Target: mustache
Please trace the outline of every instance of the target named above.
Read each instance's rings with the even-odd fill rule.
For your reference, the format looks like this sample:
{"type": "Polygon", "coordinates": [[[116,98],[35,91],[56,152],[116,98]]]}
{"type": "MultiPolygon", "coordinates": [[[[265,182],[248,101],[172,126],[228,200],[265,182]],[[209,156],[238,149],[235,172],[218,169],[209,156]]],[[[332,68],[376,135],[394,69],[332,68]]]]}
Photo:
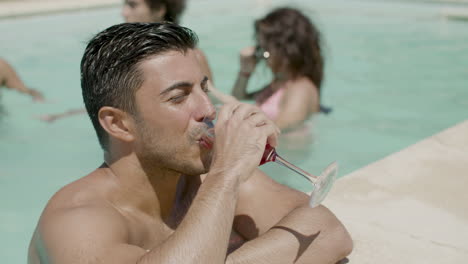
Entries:
{"type": "Polygon", "coordinates": [[[209,127],[208,125],[203,123],[196,127],[191,130],[188,135],[189,139],[195,141],[199,139],[200,139],[200,137],[208,131],[209,127]]]}

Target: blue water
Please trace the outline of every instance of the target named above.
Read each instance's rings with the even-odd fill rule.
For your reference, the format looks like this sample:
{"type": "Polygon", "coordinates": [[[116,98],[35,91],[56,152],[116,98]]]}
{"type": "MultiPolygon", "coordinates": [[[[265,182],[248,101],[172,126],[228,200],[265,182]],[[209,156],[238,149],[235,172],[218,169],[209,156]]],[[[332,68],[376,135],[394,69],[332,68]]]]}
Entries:
{"type": "MultiPolygon", "coordinates": [[[[434,4],[413,4],[401,2],[333,0],[325,1],[302,0],[293,2],[312,17],[324,34],[326,46],[326,79],[323,89],[323,103],[335,108],[331,115],[315,118],[315,142],[304,150],[304,155],[293,158],[305,169],[317,173],[331,161],[336,160],[340,163],[340,177],[466,119],[468,111],[468,23],[444,20],[439,14],[442,6],[434,4]]],[[[27,245],[40,213],[50,196],[63,185],[88,173],[101,164],[102,158],[91,124],[86,116],[78,116],[49,124],[38,121],[35,117],[42,114],[53,113],[83,106],[79,83],[79,63],[87,40],[95,33],[115,23],[122,22],[117,8],[0,21],[0,56],[10,61],[27,84],[43,91],[49,102],[44,104],[34,103],[27,97],[10,91],[1,91],[1,103],[8,113],[0,118],[0,252],[3,263],[25,263],[27,245]]],[[[218,88],[228,93],[238,70],[238,51],[244,46],[253,44],[252,21],[274,6],[292,2],[285,0],[242,0],[235,3],[213,0],[192,0],[183,20],[184,24],[193,28],[199,35],[202,48],[208,56],[218,88]]],[[[309,189],[305,181],[272,164],[265,167],[277,180],[303,190],[309,189]]],[[[260,87],[266,80],[269,72],[259,69],[250,88],[260,87]]],[[[285,157],[297,155],[283,147],[279,149],[285,157]]]]}

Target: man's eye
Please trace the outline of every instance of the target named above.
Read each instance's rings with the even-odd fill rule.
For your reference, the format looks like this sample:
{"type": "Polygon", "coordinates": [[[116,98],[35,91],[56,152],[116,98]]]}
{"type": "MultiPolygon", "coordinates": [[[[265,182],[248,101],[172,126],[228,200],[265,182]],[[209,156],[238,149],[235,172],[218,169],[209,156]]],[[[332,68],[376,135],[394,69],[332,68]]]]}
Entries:
{"type": "Polygon", "coordinates": [[[169,100],[173,102],[180,102],[184,99],[186,95],[185,94],[183,95],[179,95],[171,97],[169,100]]]}

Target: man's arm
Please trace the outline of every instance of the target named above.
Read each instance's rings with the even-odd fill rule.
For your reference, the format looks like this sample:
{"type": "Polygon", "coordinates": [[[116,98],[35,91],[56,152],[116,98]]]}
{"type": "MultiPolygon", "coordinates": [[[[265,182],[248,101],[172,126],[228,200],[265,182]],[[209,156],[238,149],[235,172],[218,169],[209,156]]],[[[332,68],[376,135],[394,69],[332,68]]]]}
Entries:
{"type": "Polygon", "coordinates": [[[223,174],[214,172],[206,176],[205,180],[184,219],[175,231],[162,243],[148,252],[132,241],[128,219],[115,208],[102,202],[98,205],[91,204],[72,208],[57,209],[45,212],[40,221],[32,241],[28,262],[30,264],[50,264],[48,263],[79,264],[83,263],[98,264],[195,263],[216,263],[220,264],[225,262],[229,236],[233,221],[238,189],[238,181],[226,179],[231,176],[223,170],[223,174]]]}
{"type": "Polygon", "coordinates": [[[143,249],[129,244],[129,230],[125,218],[116,210],[109,206],[81,206],[83,207],[59,209],[52,212],[46,211],[41,218],[32,239],[30,246],[28,260],[28,264],[43,264],[62,263],[66,264],[83,263],[136,263],[139,258],[146,252],[143,249]]]}
{"type": "Polygon", "coordinates": [[[249,241],[229,255],[227,263],[335,263],[348,255],[352,249],[352,240],[344,227],[339,221],[329,210],[322,206],[314,208],[309,208],[307,195],[275,182],[258,169],[253,176],[241,186],[240,196],[237,207],[234,228],[249,241]]]}

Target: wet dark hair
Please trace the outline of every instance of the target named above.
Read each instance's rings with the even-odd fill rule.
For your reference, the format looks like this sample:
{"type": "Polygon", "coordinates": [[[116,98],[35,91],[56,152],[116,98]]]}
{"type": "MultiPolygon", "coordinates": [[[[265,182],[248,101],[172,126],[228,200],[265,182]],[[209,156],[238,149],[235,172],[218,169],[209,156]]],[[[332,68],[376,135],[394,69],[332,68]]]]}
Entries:
{"type": "Polygon", "coordinates": [[[194,49],[198,41],[196,34],[190,29],[171,23],[125,23],[114,25],[99,33],[88,43],[81,62],[81,83],[83,99],[89,116],[96,131],[101,147],[107,151],[107,134],[99,122],[98,113],[101,108],[105,106],[115,107],[134,115],[136,114],[135,100],[135,93],[141,86],[144,80],[139,67],[140,63],[150,58],[168,51],[179,51],[183,53],[190,49],[194,49]]]}
{"type": "Polygon", "coordinates": [[[168,22],[179,23],[180,21],[180,17],[184,10],[185,10],[186,2],[185,0],[145,0],[145,1],[151,10],[156,10],[162,7],[164,5],[166,9],[166,13],[164,17],[164,21],[170,21],[168,22]]]}
{"type": "Polygon", "coordinates": [[[314,24],[304,15],[299,11],[295,9],[287,7],[282,7],[274,10],[266,15],[265,17],[255,21],[255,31],[258,43],[262,43],[264,49],[270,53],[274,60],[275,66],[284,73],[290,74],[292,78],[305,77],[309,78],[316,86],[320,90],[323,78],[324,61],[321,50],[321,34],[314,24]]]}

